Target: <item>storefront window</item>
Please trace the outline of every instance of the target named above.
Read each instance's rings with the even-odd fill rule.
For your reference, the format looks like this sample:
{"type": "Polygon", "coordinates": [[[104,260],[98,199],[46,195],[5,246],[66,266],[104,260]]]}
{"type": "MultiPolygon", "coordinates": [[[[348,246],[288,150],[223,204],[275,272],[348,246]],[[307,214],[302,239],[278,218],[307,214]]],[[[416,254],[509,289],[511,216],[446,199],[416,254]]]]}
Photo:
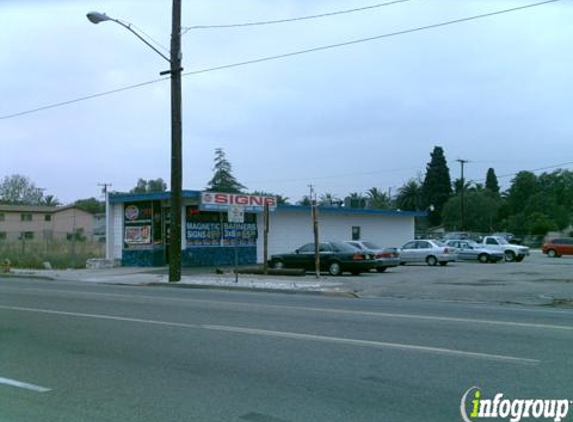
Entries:
{"type": "Polygon", "coordinates": [[[150,247],[152,245],[153,219],[153,207],[151,202],[139,202],[135,203],[125,203],[124,208],[124,247],[129,249],[150,247]]]}
{"type": "Polygon", "coordinates": [[[256,246],[257,233],[256,214],[252,213],[245,213],[245,223],[228,223],[226,212],[200,211],[197,206],[188,206],[186,209],[186,239],[188,247],[223,246],[256,246]]]}

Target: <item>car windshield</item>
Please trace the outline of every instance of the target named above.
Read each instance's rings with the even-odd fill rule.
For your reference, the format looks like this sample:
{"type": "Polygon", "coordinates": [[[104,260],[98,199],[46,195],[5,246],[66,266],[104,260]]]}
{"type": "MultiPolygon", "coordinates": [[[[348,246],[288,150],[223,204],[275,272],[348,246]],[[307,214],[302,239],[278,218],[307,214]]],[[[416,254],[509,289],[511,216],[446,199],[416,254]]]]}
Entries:
{"type": "Polygon", "coordinates": [[[363,244],[366,248],[375,250],[378,249],[383,249],[374,243],[365,241],[363,244]]]}
{"type": "Polygon", "coordinates": [[[473,248],[477,248],[481,247],[477,242],[473,241],[466,241],[468,245],[469,246],[473,248]]]}
{"type": "Polygon", "coordinates": [[[500,244],[510,244],[510,242],[504,237],[499,236],[498,239],[500,244]]]}

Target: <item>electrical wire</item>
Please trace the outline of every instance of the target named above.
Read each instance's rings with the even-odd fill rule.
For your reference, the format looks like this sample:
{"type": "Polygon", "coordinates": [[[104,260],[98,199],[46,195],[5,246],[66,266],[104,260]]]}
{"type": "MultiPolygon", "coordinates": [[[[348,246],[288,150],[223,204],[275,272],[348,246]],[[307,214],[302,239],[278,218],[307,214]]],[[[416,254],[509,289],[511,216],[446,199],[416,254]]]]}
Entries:
{"type": "MultiPolygon", "coordinates": [[[[210,72],[238,67],[275,60],[352,45],[387,38],[398,36],[451,25],[494,16],[518,11],[561,1],[563,0],[546,0],[544,1],[488,13],[471,16],[424,26],[383,34],[376,36],[364,38],[302,50],[240,62],[208,68],[182,73],[182,76],[196,75],[210,72]]],[[[136,88],[160,82],[171,78],[166,77],[119,88],[104,92],[44,106],[29,110],[2,116],[0,116],[0,120],[4,120],[45,110],[59,107],[82,101],[109,95],[136,88]]]]}
{"type": "MultiPolygon", "coordinates": [[[[573,161],[569,161],[571,162],[567,162],[548,166],[532,169],[525,170],[521,170],[518,172],[501,175],[496,176],[498,179],[503,178],[515,176],[521,172],[525,171],[530,172],[534,172],[546,170],[551,169],[560,168],[560,167],[573,165],[573,161]]],[[[479,179],[471,180],[473,182],[481,182],[486,180],[484,177],[483,179],[479,179]]]]}
{"type": "Polygon", "coordinates": [[[181,28],[184,29],[183,35],[191,30],[202,29],[214,29],[231,28],[255,26],[267,25],[285,23],[306,20],[328,17],[337,15],[346,14],[364,11],[410,1],[412,0],[396,0],[388,2],[375,4],[358,8],[349,9],[326,13],[292,18],[286,19],[263,21],[230,24],[214,25],[200,25],[181,28]]]}

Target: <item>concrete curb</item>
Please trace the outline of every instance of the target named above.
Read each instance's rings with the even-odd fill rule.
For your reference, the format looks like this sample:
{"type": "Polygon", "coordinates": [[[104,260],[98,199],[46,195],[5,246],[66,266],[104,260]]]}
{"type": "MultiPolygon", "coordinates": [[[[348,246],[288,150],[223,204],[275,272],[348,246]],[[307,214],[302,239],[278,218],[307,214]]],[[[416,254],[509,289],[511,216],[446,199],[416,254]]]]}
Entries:
{"type": "MultiPolygon", "coordinates": [[[[153,287],[181,288],[198,289],[223,290],[233,291],[250,292],[280,293],[287,294],[303,294],[319,296],[343,297],[352,298],[359,298],[360,296],[353,292],[349,291],[339,291],[325,290],[326,291],[313,290],[274,289],[270,288],[222,285],[221,285],[173,283],[162,283],[152,282],[139,285],[143,285],[153,287]]],[[[103,284],[119,284],[117,283],[100,283],[103,284]]]]}
{"type": "Polygon", "coordinates": [[[20,278],[35,279],[40,280],[53,281],[57,280],[56,278],[47,276],[43,276],[32,274],[14,274],[10,273],[8,274],[4,273],[0,273],[0,279],[2,278],[6,278],[15,279],[20,278]]]}

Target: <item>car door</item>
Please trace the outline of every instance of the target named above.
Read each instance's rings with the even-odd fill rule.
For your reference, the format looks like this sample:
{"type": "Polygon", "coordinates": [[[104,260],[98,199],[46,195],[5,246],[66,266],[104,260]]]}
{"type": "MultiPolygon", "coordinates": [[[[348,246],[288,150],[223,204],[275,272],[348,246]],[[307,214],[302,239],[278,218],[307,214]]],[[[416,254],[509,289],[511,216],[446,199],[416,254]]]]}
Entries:
{"type": "Polygon", "coordinates": [[[430,242],[421,240],[423,241],[417,241],[417,246],[415,254],[416,260],[417,261],[425,261],[428,256],[434,254],[432,245],[430,242]]]}
{"type": "Polygon", "coordinates": [[[477,252],[470,246],[468,242],[463,241],[459,241],[458,244],[458,257],[459,259],[468,260],[477,259],[477,252]]]}
{"type": "Polygon", "coordinates": [[[310,269],[314,268],[314,243],[308,243],[297,249],[295,254],[292,255],[291,260],[289,264],[290,267],[299,268],[310,269]]]}
{"type": "Polygon", "coordinates": [[[402,261],[405,262],[412,262],[416,260],[416,255],[417,245],[416,247],[417,242],[415,241],[410,241],[403,245],[400,252],[400,256],[402,261]]]}

